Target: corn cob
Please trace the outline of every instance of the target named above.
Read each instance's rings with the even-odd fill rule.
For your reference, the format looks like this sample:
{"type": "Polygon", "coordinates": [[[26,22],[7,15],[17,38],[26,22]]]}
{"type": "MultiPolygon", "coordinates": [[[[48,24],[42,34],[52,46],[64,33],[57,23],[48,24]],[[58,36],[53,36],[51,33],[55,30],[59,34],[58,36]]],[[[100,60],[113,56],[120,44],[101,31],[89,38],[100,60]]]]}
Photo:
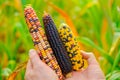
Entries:
{"type": "Polygon", "coordinates": [[[32,39],[34,43],[35,48],[39,55],[42,61],[43,61],[51,68],[55,71],[59,78],[59,80],[62,80],[63,78],[63,76],[60,68],[54,55],[53,56],[53,52],[48,42],[44,31],[41,26],[40,22],[35,12],[31,6],[27,6],[24,11],[25,15],[26,22],[28,26],[30,34],[31,34],[32,38],[32,39]]]}
{"type": "Polygon", "coordinates": [[[46,13],[44,13],[43,20],[44,25],[46,34],[49,42],[53,50],[53,52],[56,58],[61,69],[64,76],[68,76],[68,72],[69,74],[72,70],[72,65],[66,51],[63,45],[61,40],[60,39],[57,29],[51,17],[49,17],[51,16],[46,13]]]}
{"type": "Polygon", "coordinates": [[[86,68],[87,66],[87,61],[84,59],[83,58],[80,52],[80,48],[73,34],[68,25],[64,24],[62,24],[58,30],[60,37],[66,49],[72,64],[73,70],[75,71],[79,70],[83,68],[86,68]]]}

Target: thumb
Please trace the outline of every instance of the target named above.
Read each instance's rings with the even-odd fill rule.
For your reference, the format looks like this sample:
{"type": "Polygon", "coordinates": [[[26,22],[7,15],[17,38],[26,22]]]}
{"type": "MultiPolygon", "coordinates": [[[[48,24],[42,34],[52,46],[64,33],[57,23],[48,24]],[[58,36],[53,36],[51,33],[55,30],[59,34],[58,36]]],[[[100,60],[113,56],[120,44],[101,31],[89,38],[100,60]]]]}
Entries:
{"type": "MultiPolygon", "coordinates": [[[[47,65],[47,64],[46,64],[39,58],[39,56],[37,53],[34,49],[32,49],[29,52],[30,61],[31,61],[32,66],[34,67],[32,68],[33,70],[32,71],[34,72],[34,74],[36,74],[37,75],[38,74],[39,75],[40,74],[40,77],[44,77],[44,78],[47,77],[53,80],[58,80],[58,76],[55,74],[55,71],[54,71],[50,68],[51,67],[52,64],[49,64],[47,65]],[[48,65],[50,65],[48,66],[48,65]],[[49,66],[51,66],[49,67],[49,66]],[[54,78],[54,79],[53,79],[54,78]]],[[[46,80],[47,80],[47,79],[46,80]]]]}
{"type": "Polygon", "coordinates": [[[32,48],[29,52],[29,55],[31,63],[33,67],[33,68],[41,70],[40,69],[42,70],[40,71],[49,70],[50,70],[50,67],[43,62],[39,57],[39,56],[35,50],[33,49],[32,48]]]}
{"type": "Polygon", "coordinates": [[[34,49],[31,49],[29,52],[30,63],[31,62],[33,68],[38,67],[38,65],[41,61],[37,53],[34,49]]]}

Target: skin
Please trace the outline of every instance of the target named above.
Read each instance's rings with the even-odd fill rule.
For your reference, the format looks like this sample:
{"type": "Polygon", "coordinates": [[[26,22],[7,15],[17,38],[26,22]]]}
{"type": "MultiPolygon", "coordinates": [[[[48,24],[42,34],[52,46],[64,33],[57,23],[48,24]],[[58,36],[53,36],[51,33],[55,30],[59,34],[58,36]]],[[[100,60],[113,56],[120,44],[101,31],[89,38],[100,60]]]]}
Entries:
{"type": "MultiPolygon", "coordinates": [[[[58,78],[54,71],[50,68],[44,63],[42,62],[37,54],[37,52],[33,49],[32,48],[29,52],[29,56],[30,58],[27,64],[27,66],[25,76],[25,80],[58,80],[58,78]]],[[[94,53],[90,53],[82,51],[81,52],[84,58],[88,61],[88,65],[89,65],[87,69],[80,71],[72,72],[72,77],[65,79],[66,80],[89,80],[87,79],[92,80],[105,80],[105,77],[95,57],[93,54],[94,53]]]]}

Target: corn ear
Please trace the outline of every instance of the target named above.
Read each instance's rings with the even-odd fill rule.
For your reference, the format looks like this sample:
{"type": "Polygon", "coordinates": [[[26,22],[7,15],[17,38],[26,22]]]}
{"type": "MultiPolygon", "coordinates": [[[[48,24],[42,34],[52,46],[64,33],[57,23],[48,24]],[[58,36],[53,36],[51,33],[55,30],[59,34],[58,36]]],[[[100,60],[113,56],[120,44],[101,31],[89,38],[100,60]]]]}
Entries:
{"type": "Polygon", "coordinates": [[[44,62],[51,68],[55,71],[59,78],[59,80],[62,80],[63,78],[63,76],[60,68],[58,64],[54,55],[53,56],[53,52],[47,40],[47,38],[44,31],[41,26],[40,22],[35,12],[31,6],[27,6],[24,11],[26,22],[28,26],[30,34],[31,34],[32,39],[34,43],[35,48],[40,57],[40,59],[44,62]]]}
{"type": "Polygon", "coordinates": [[[66,49],[72,64],[73,70],[76,71],[80,70],[80,69],[88,67],[87,66],[87,61],[84,59],[83,58],[80,52],[80,48],[77,41],[76,40],[71,30],[68,25],[64,24],[61,24],[60,28],[58,30],[60,37],[66,49]]]}
{"type": "Polygon", "coordinates": [[[49,42],[53,50],[53,52],[55,56],[62,71],[62,72],[65,76],[72,71],[72,65],[66,51],[64,46],[61,40],[60,39],[57,29],[52,19],[49,14],[45,13],[44,12],[43,21],[44,25],[46,34],[49,42]]]}

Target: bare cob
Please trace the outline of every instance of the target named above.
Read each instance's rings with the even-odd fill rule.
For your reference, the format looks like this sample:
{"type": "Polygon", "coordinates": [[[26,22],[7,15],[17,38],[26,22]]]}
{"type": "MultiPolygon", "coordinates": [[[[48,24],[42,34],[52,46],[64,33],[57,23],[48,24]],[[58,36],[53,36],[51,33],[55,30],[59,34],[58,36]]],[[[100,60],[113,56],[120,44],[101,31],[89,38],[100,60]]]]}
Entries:
{"type": "Polygon", "coordinates": [[[60,37],[63,43],[64,44],[70,59],[71,59],[73,70],[75,71],[79,70],[83,68],[86,68],[88,64],[86,60],[84,59],[83,58],[80,52],[80,48],[77,41],[76,40],[71,30],[68,25],[64,24],[62,24],[58,30],[59,32],[60,37]]]}
{"type": "Polygon", "coordinates": [[[54,23],[51,17],[49,17],[51,16],[46,13],[44,13],[43,20],[44,25],[46,34],[49,42],[53,50],[55,56],[62,71],[64,75],[65,75],[71,72],[72,70],[72,65],[66,51],[64,45],[63,45],[61,40],[60,39],[58,32],[54,23]]]}
{"type": "Polygon", "coordinates": [[[62,80],[63,78],[62,73],[58,64],[55,57],[54,58],[53,52],[48,42],[44,31],[41,26],[40,22],[35,12],[31,6],[27,6],[24,11],[26,21],[28,25],[29,30],[32,37],[32,39],[34,43],[35,48],[40,56],[41,59],[50,67],[55,71],[59,78],[59,80],[62,80]]]}

